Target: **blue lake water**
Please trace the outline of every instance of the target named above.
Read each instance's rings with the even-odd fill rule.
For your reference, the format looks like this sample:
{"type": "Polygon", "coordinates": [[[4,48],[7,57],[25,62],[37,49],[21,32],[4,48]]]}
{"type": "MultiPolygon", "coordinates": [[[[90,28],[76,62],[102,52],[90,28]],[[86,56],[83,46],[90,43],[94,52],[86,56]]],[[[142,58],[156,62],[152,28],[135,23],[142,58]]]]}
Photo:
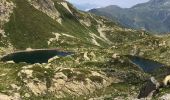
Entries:
{"type": "Polygon", "coordinates": [[[15,63],[24,62],[33,64],[36,63],[47,63],[49,59],[54,57],[56,56],[60,56],[62,57],[73,54],[72,52],[66,52],[55,50],[32,50],[30,51],[24,51],[12,53],[5,56],[1,58],[1,61],[14,61],[15,63]]]}
{"type": "Polygon", "coordinates": [[[136,65],[143,69],[143,71],[147,72],[151,72],[154,71],[154,70],[159,68],[165,66],[165,65],[156,61],[151,60],[139,57],[135,56],[128,56],[131,61],[136,65]]]}

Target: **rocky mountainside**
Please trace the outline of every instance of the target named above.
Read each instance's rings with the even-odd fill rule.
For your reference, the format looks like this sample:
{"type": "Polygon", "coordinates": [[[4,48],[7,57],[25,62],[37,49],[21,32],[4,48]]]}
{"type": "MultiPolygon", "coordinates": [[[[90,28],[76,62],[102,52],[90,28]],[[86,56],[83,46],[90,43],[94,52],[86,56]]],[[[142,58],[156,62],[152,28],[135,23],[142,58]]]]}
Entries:
{"type": "MultiPolygon", "coordinates": [[[[103,18],[95,16],[94,15],[78,11],[70,4],[65,1],[61,0],[51,1],[53,0],[21,0],[23,1],[16,0],[12,0],[8,3],[3,0],[1,4],[1,17],[2,15],[1,22],[1,40],[0,45],[4,47],[8,47],[16,49],[25,49],[29,47],[32,48],[38,48],[63,47],[75,47],[87,46],[91,45],[100,47],[101,46],[108,46],[115,43],[113,39],[116,39],[118,34],[117,32],[121,31],[128,34],[135,33],[131,36],[136,36],[136,32],[132,30],[119,27],[116,23],[113,23],[103,18]],[[111,36],[113,32],[116,36],[111,36]]],[[[132,37],[126,37],[130,40],[132,37]]],[[[123,33],[118,35],[123,36],[123,33]]],[[[122,41],[126,42],[123,39],[122,41]]]]}
{"type": "MultiPolygon", "coordinates": [[[[41,51],[47,50],[52,48],[56,48],[60,51],[65,51],[74,52],[70,55],[66,56],[56,56],[43,63],[36,63],[32,64],[24,62],[13,63],[15,61],[0,61],[0,99],[13,100],[59,100],[72,99],[77,100],[88,99],[92,100],[111,99],[116,99],[120,100],[123,99],[132,100],[137,98],[141,87],[151,76],[155,77],[161,84],[165,76],[169,74],[168,70],[170,55],[170,45],[169,36],[154,36],[143,30],[139,31],[122,27],[122,26],[105,18],[88,13],[80,11],[73,7],[71,4],[64,0],[0,0],[0,55],[2,58],[7,54],[9,54],[9,58],[28,60],[25,58],[34,58],[35,62],[37,59],[44,60],[39,56],[37,57],[35,52],[31,53],[35,49],[41,51]],[[163,69],[154,70],[150,73],[146,72],[141,68],[130,60],[128,55],[137,56],[157,62],[163,63],[165,65],[163,69]],[[27,57],[23,57],[23,49],[25,52],[33,54],[35,56],[27,57]],[[20,58],[16,58],[10,53],[17,52],[20,58]],[[167,74],[163,73],[167,70],[167,74]]],[[[154,98],[158,98],[169,92],[165,86],[154,98]]],[[[42,55],[44,57],[48,58],[49,55],[42,55]]],[[[122,9],[118,7],[114,7],[117,9],[122,9]]],[[[41,53],[37,54],[41,55],[41,53]]]]}
{"type": "Polygon", "coordinates": [[[139,4],[138,4],[134,6],[131,8],[123,8],[117,7],[113,5],[114,6],[109,6],[104,8],[94,9],[90,10],[90,12],[95,14],[98,15],[104,16],[114,21],[116,21],[115,20],[119,22],[126,27],[138,29],[145,29],[149,31],[151,31],[155,33],[161,33],[161,34],[170,32],[170,21],[169,23],[170,17],[170,1],[168,0],[151,0],[145,3],[139,4]]]}

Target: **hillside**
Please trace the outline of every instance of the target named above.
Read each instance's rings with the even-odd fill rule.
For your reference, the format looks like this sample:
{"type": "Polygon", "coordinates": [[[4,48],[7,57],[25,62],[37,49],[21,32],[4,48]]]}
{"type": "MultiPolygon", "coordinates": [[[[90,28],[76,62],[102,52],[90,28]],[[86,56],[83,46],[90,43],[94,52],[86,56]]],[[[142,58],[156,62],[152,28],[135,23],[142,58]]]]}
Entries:
{"type": "MultiPolygon", "coordinates": [[[[9,10],[3,10],[4,15],[3,16],[2,31],[4,35],[3,37],[2,35],[1,45],[3,46],[7,46],[7,44],[2,42],[4,41],[4,42],[8,41],[11,46],[16,49],[25,49],[29,47],[32,48],[40,48],[61,47],[62,45],[62,48],[67,47],[72,47],[77,46],[77,47],[93,45],[94,46],[108,46],[113,43],[114,38],[118,38],[116,31],[123,31],[123,32],[128,34],[131,33],[131,30],[124,31],[124,29],[120,27],[115,23],[113,23],[103,18],[95,16],[94,15],[78,11],[70,4],[69,4],[65,1],[59,0],[61,1],[54,1],[54,6],[51,1],[46,4],[46,1],[33,1],[21,0],[23,1],[15,0],[10,0],[12,1],[11,6],[10,5],[10,4],[5,8],[9,10]],[[114,35],[110,40],[111,34],[109,32],[116,34],[114,35]],[[114,30],[116,30],[114,32],[110,32],[114,30]],[[9,5],[11,8],[8,8],[9,5]]],[[[132,36],[137,36],[135,32],[132,32],[135,34],[131,35],[132,36]]],[[[126,37],[130,39],[134,39],[130,37],[126,37]]]]}
{"type": "MultiPolygon", "coordinates": [[[[97,16],[90,13],[84,12],[78,10],[65,0],[0,0],[0,55],[1,59],[0,64],[0,100],[5,98],[8,100],[61,100],[75,99],[73,100],[92,99],[116,99],[120,100],[123,99],[131,100],[136,99],[139,93],[140,89],[151,76],[156,77],[161,83],[164,77],[162,76],[170,64],[169,60],[170,54],[169,50],[170,50],[169,36],[156,36],[152,35],[148,32],[141,30],[135,30],[122,27],[119,23],[111,21],[103,17],[97,16]],[[165,69],[156,69],[150,73],[144,71],[140,66],[135,64],[130,60],[129,55],[148,59],[152,61],[161,63],[165,65],[165,69]],[[68,54],[64,56],[59,56],[63,53],[56,54],[56,52],[64,52],[68,51],[68,54]],[[31,63],[22,62],[22,61],[29,60],[27,58],[31,59],[31,63]],[[12,61],[3,61],[3,58],[12,59],[12,61]],[[54,58],[46,59],[54,54],[55,54],[54,58]],[[37,59],[41,59],[40,63],[35,63],[37,59]],[[17,60],[22,58],[21,63],[17,60]],[[22,55],[28,55],[26,57],[22,55]],[[44,53],[44,55],[40,54],[44,53]]],[[[168,93],[167,88],[163,88],[156,97],[160,97],[166,93],[168,93]]],[[[120,9],[118,6],[114,8],[120,9]]]]}
{"type": "Polygon", "coordinates": [[[168,0],[151,0],[145,3],[139,4],[138,4],[130,8],[122,8],[112,5],[114,6],[109,6],[104,8],[94,9],[93,9],[88,12],[95,13],[93,14],[104,16],[112,20],[112,21],[116,21],[115,20],[122,24],[123,26],[131,28],[140,29],[145,29],[154,33],[159,33],[163,34],[169,32],[170,32],[170,22],[169,24],[170,15],[169,17],[170,13],[169,9],[170,7],[170,1],[168,0]]]}

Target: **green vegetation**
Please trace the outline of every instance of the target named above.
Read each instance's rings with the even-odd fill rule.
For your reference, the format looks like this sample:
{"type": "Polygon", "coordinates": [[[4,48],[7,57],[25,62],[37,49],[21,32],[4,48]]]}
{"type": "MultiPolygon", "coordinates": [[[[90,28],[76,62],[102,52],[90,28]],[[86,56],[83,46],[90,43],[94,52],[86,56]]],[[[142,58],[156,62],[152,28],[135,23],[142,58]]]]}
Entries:
{"type": "Polygon", "coordinates": [[[159,37],[154,36],[144,31],[138,31],[124,28],[116,22],[112,22],[102,17],[76,10],[72,5],[68,3],[71,13],[59,3],[64,1],[62,0],[53,0],[56,8],[60,14],[60,18],[62,19],[62,24],[59,23],[51,18],[41,11],[36,9],[26,0],[11,0],[16,6],[8,22],[3,27],[7,36],[4,40],[0,42],[0,54],[4,54],[8,53],[7,41],[12,44],[13,50],[22,50],[28,48],[42,49],[43,48],[57,48],[61,51],[69,51],[74,52],[74,55],[57,58],[47,64],[37,64],[29,65],[25,63],[18,63],[18,64],[7,62],[0,62],[0,93],[10,95],[14,95],[11,93],[19,93],[24,100],[54,100],[58,99],[65,100],[73,99],[78,100],[94,98],[111,99],[119,97],[125,99],[128,97],[136,97],[141,87],[151,75],[161,80],[162,76],[159,73],[164,73],[169,67],[157,70],[153,73],[145,73],[137,66],[132,63],[126,55],[132,55],[144,57],[148,59],[154,60],[165,64],[170,65],[169,59],[170,55],[169,50],[169,36],[159,37]],[[11,88],[11,84],[15,84],[21,88],[19,90],[11,88]],[[81,24],[80,20],[86,21],[84,22],[92,25],[81,24]],[[53,32],[60,36],[56,40],[53,32]],[[49,39],[55,40],[48,45],[49,39]],[[25,96],[25,94],[29,94],[29,97],[25,96]],[[99,47],[95,44],[101,45],[99,47]],[[38,86],[42,84],[42,87],[38,86]]]}
{"type": "Polygon", "coordinates": [[[90,76],[90,80],[94,82],[102,83],[103,82],[103,78],[99,76],[90,76]]]}
{"type": "Polygon", "coordinates": [[[60,30],[62,29],[60,25],[56,22],[50,18],[48,16],[37,10],[32,6],[28,4],[29,3],[25,0],[19,1],[21,0],[13,0],[13,2],[15,2],[17,7],[14,9],[14,13],[12,14],[9,22],[4,26],[5,28],[5,32],[8,33],[8,37],[13,45],[17,48],[20,49],[24,49],[28,47],[37,48],[47,48],[47,43],[46,41],[52,36],[51,32],[60,30]]]}
{"type": "Polygon", "coordinates": [[[143,29],[147,29],[145,30],[153,32],[154,35],[156,33],[165,34],[170,31],[169,28],[170,22],[169,24],[169,19],[168,15],[165,14],[168,13],[169,13],[169,3],[170,5],[169,1],[164,0],[160,1],[152,0],[153,1],[149,1],[146,3],[140,4],[133,7],[127,9],[121,8],[117,6],[114,5],[102,8],[94,9],[90,10],[89,12],[93,13],[97,15],[104,16],[109,19],[110,19],[115,22],[116,21],[120,23],[124,26],[130,28],[143,29]],[[162,19],[165,19],[163,22],[162,19]],[[165,4],[166,2],[166,6],[165,4]]]}

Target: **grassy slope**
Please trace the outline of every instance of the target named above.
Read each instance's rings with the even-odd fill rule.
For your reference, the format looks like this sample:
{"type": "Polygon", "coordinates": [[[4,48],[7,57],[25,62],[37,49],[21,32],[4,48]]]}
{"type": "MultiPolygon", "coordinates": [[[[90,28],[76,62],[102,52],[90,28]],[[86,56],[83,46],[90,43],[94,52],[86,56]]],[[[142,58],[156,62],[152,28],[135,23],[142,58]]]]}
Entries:
{"type": "Polygon", "coordinates": [[[47,46],[47,42],[45,41],[49,40],[47,39],[53,36],[49,32],[61,30],[62,29],[60,25],[56,22],[54,21],[46,15],[39,11],[34,8],[25,1],[27,0],[21,0],[23,1],[17,0],[13,0],[16,4],[17,7],[14,10],[14,12],[10,19],[10,20],[5,26],[5,30],[7,34],[8,32],[8,36],[13,45],[17,48],[23,49],[27,47],[40,48],[48,47],[47,46]]]}
{"type": "Polygon", "coordinates": [[[4,26],[6,33],[7,33],[10,40],[14,46],[15,47],[19,49],[24,49],[28,47],[37,48],[46,48],[48,47],[47,43],[48,39],[53,37],[51,33],[54,32],[56,32],[63,33],[61,32],[68,33],[77,37],[81,37],[82,40],[85,40],[85,37],[87,37],[87,30],[79,23],[77,19],[67,11],[60,5],[56,3],[56,7],[63,13],[61,14],[63,21],[63,25],[61,25],[43,13],[37,10],[32,6],[25,0],[19,1],[21,0],[13,0],[13,2],[15,2],[17,7],[14,10],[14,12],[11,17],[9,22],[4,26]]]}
{"type": "MultiPolygon", "coordinates": [[[[117,84],[113,84],[109,87],[103,90],[103,89],[98,92],[103,91],[100,93],[94,93],[91,97],[100,96],[105,94],[110,95],[111,93],[111,98],[119,96],[127,95],[131,94],[131,91],[127,91],[127,89],[132,89],[129,87],[135,86],[135,90],[132,92],[138,92],[138,90],[143,83],[144,79],[143,76],[148,76],[142,72],[135,68],[127,62],[125,58],[116,59],[115,61],[111,58],[112,54],[117,53],[121,55],[125,55],[130,53],[130,52],[136,44],[143,52],[146,48],[149,50],[144,51],[144,56],[148,58],[151,57],[151,59],[158,58],[158,61],[161,61],[158,54],[160,49],[165,47],[158,47],[156,41],[163,41],[160,39],[153,36],[147,35],[142,36],[140,31],[131,32],[127,32],[123,30],[116,31],[112,32],[105,32],[108,34],[106,35],[113,43],[113,45],[110,45],[110,48],[100,49],[96,48],[90,43],[89,38],[89,32],[93,32],[97,35],[100,35],[97,31],[97,22],[87,14],[84,14],[90,18],[93,23],[93,25],[87,29],[82,25],[78,22],[77,18],[85,16],[74,9],[71,8],[75,15],[72,15],[60,5],[56,1],[55,5],[61,14],[63,21],[63,25],[58,24],[57,22],[53,20],[43,13],[30,6],[26,0],[11,0],[17,4],[13,14],[10,19],[10,22],[5,25],[5,30],[12,44],[18,49],[24,49],[28,47],[37,48],[47,48],[51,46],[47,46],[47,40],[53,36],[50,32],[61,32],[72,35],[77,37],[77,39],[73,39],[62,37],[63,40],[68,40],[64,44],[56,42],[50,47],[57,47],[64,48],[79,47],[78,53],[75,58],[71,58],[71,60],[64,58],[59,58],[62,60],[57,60],[52,63],[52,65],[56,65],[55,67],[61,66],[64,67],[70,67],[79,68],[83,70],[99,70],[106,71],[110,73],[119,76],[124,79],[126,83],[117,84]],[[83,55],[79,52],[94,52],[96,55],[95,61],[89,60],[91,61],[84,61],[83,55]],[[76,60],[80,58],[80,64],[75,64],[75,60],[76,60]],[[116,48],[111,47],[117,43],[116,48]],[[88,47],[93,47],[96,49],[88,49],[88,47]],[[147,46],[151,43],[151,47],[147,46]],[[79,48],[83,46],[86,48],[79,48]],[[153,46],[155,51],[153,53],[153,46]],[[81,57],[78,56],[81,55],[81,57]],[[124,63],[121,62],[124,61],[124,63]],[[109,71],[114,71],[110,72],[109,71]]],[[[14,83],[21,86],[21,91],[17,91],[22,95],[26,93],[30,93],[31,97],[26,99],[41,99],[45,97],[45,99],[57,99],[51,94],[43,95],[39,97],[32,95],[30,91],[22,84],[20,80],[18,80],[17,74],[21,67],[26,64],[10,64],[0,63],[0,69],[2,70],[2,74],[6,72],[6,76],[0,77],[1,82],[0,87],[0,92],[3,93],[8,94],[10,89],[10,84],[14,83]]],[[[111,27],[118,26],[114,23],[105,22],[106,25],[111,27]]],[[[103,46],[107,44],[100,41],[103,46]]],[[[101,19],[101,17],[96,17],[96,19],[101,19]]],[[[36,72],[41,74],[41,70],[36,72]]],[[[165,52],[169,50],[168,48],[165,52]]]]}
{"type": "MultiPolygon", "coordinates": [[[[97,30],[99,23],[95,20],[104,20],[104,24],[109,27],[114,27],[116,26],[117,28],[122,27],[117,24],[109,21],[100,17],[99,17],[92,15],[93,17],[86,13],[82,13],[74,8],[72,5],[68,4],[73,14],[66,10],[62,5],[58,4],[59,1],[55,1],[55,5],[56,9],[60,12],[62,20],[62,25],[52,19],[45,14],[36,9],[32,6],[25,0],[19,1],[21,0],[12,0],[16,5],[16,9],[15,7],[14,12],[11,16],[9,22],[5,24],[4,29],[8,36],[8,38],[14,47],[18,49],[24,49],[29,47],[34,48],[45,48],[54,47],[52,48],[59,47],[67,48],[82,47],[90,47],[94,46],[91,42],[91,38],[89,34],[89,33],[93,33],[99,36],[99,34],[97,30]],[[65,33],[76,37],[76,39],[72,39],[64,37],[61,38],[66,41],[63,43],[57,41],[52,45],[48,46],[47,42],[49,38],[53,38],[52,32],[63,33],[65,33]],[[79,22],[79,19],[85,19],[88,18],[91,20],[92,24],[90,27],[83,25],[79,22]]],[[[119,31],[112,32],[110,31],[106,32],[106,36],[111,42],[112,40],[113,44],[117,42],[124,42],[136,40],[144,37],[138,36],[138,32],[127,32],[123,30],[119,31]]],[[[101,41],[101,40],[96,38],[97,42],[99,42],[102,46],[106,47],[110,46],[105,42],[101,41]]]]}

